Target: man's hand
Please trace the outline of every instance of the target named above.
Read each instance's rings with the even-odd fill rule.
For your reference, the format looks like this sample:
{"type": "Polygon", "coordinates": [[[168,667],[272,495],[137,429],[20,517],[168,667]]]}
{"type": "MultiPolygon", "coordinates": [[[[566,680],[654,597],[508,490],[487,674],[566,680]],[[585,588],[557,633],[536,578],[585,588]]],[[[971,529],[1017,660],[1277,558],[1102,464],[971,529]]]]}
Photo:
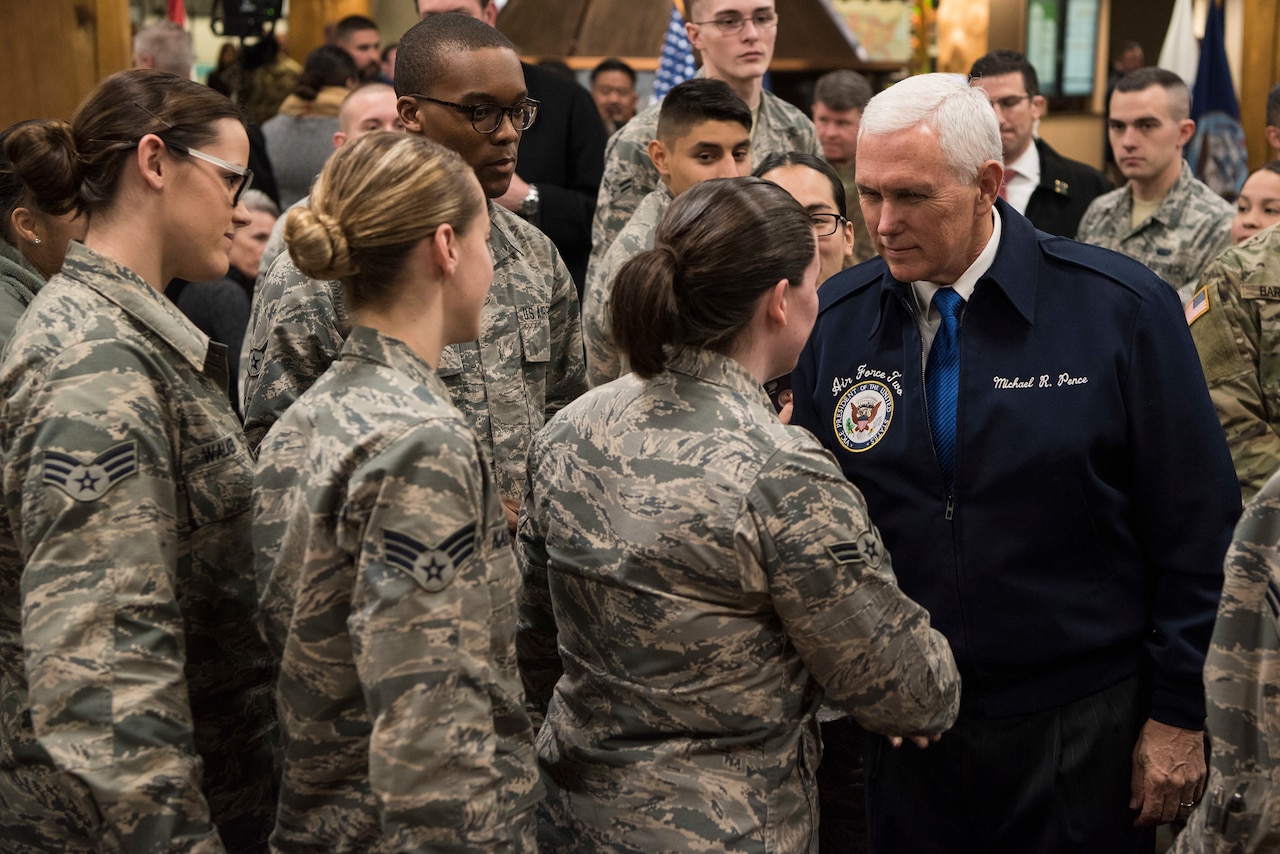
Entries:
{"type": "MultiPolygon", "coordinates": [[[[929,736],[910,736],[906,737],[919,749],[926,749],[930,744],[937,743],[941,737],[940,733],[929,736]]],[[[893,748],[899,748],[904,742],[904,737],[898,736],[887,736],[888,740],[893,748]]]]}
{"type": "Polygon", "coordinates": [[[518,175],[513,174],[509,187],[506,193],[494,200],[500,205],[508,210],[518,214],[525,199],[529,192],[529,184],[518,175]]]}
{"type": "Polygon", "coordinates": [[[513,500],[503,497],[500,500],[507,525],[512,538],[512,547],[516,548],[516,542],[515,538],[517,526],[520,504],[519,500],[513,500]]]}
{"type": "Polygon", "coordinates": [[[1206,777],[1202,731],[1178,728],[1149,719],[1144,725],[1133,752],[1130,809],[1141,811],[1134,825],[1149,826],[1171,822],[1176,818],[1182,805],[1197,803],[1203,794],[1206,777]]]}

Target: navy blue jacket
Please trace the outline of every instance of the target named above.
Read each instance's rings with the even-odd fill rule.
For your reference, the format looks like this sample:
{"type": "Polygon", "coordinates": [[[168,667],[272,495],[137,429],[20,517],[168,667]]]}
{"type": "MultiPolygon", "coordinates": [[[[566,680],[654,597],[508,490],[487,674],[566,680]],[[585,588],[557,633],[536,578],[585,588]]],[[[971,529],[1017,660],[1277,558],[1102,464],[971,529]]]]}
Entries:
{"type": "Polygon", "coordinates": [[[1154,680],[1151,717],[1174,726],[1200,728],[1205,710],[1201,672],[1222,584],[1222,563],[1240,507],[1238,484],[1176,293],[1145,267],[1114,252],[1045,234],[1003,202],[997,203],[1004,227],[995,262],[977,285],[962,318],[955,488],[949,497],[933,451],[924,405],[922,348],[910,285],[895,280],[879,257],[839,274],[822,285],[818,322],[793,376],[794,422],[812,429],[863,493],[893,559],[902,590],[925,606],[951,643],[963,676],[962,711],[989,718],[1045,710],[1094,693],[1146,667],[1154,680]]]}

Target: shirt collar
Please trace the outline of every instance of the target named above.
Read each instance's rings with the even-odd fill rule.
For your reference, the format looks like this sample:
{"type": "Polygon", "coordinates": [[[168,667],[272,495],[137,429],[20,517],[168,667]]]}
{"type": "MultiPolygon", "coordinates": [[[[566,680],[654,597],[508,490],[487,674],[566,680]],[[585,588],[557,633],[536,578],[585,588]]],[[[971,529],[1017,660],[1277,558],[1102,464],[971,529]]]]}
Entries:
{"type": "Polygon", "coordinates": [[[402,341],[369,327],[355,325],[344,343],[341,358],[360,360],[384,366],[408,376],[414,382],[426,386],[434,393],[446,399],[451,399],[446,388],[430,364],[402,341]]]}
{"type": "Polygon", "coordinates": [[[705,349],[690,346],[678,349],[671,353],[667,361],[667,369],[671,372],[691,376],[706,382],[726,387],[738,395],[773,412],[772,406],[763,388],[751,375],[743,365],[731,357],[705,349]]]}

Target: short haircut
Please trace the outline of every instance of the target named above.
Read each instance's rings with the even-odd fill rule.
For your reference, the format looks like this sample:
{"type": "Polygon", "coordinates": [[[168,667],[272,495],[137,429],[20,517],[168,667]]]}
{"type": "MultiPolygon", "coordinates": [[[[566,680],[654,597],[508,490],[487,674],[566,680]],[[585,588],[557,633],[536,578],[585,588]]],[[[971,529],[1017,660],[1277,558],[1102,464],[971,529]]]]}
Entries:
{"type": "Polygon", "coordinates": [[[752,124],[751,110],[728,84],[721,80],[708,78],[694,78],[676,84],[661,101],[656,136],[665,142],[671,142],[688,133],[695,125],[710,121],[734,122],[741,124],[749,134],[752,124]]]}
{"type": "Polygon", "coordinates": [[[379,27],[373,19],[362,15],[348,15],[337,22],[335,29],[335,39],[340,42],[347,40],[353,33],[371,30],[377,31],[379,27]]]}
{"type": "Polygon", "coordinates": [[[989,52],[975,61],[969,73],[971,83],[982,78],[1017,73],[1022,75],[1026,93],[1033,97],[1040,95],[1037,72],[1024,53],[1012,50],[1000,49],[989,52]]]}
{"type": "Polygon", "coordinates": [[[398,43],[392,43],[382,48],[380,52],[380,57],[381,61],[385,62],[393,51],[398,49],[398,43]]]}
{"type": "Polygon", "coordinates": [[[924,124],[936,132],[949,170],[962,183],[975,183],[981,168],[986,161],[1004,162],[998,121],[986,95],[980,88],[972,87],[960,75],[929,73],[904,79],[872,98],[863,114],[858,139],[868,135],[881,135],[905,130],[924,124]]]}
{"type": "Polygon", "coordinates": [[[371,81],[355,87],[345,96],[339,107],[338,115],[339,123],[339,129],[348,134],[353,118],[350,114],[352,110],[352,105],[358,96],[378,90],[385,90],[391,94],[392,99],[396,98],[393,86],[377,81],[371,81]]]}
{"type": "Polygon", "coordinates": [[[170,72],[185,78],[190,76],[194,57],[191,36],[183,27],[172,21],[160,20],[142,27],[134,37],[133,47],[136,54],[145,54],[151,57],[157,70],[170,72]]]}
{"type": "Polygon", "coordinates": [[[1264,171],[1262,170],[1270,171],[1280,176],[1280,160],[1273,160],[1260,167],[1258,171],[1264,171]]]}
{"type": "Polygon", "coordinates": [[[280,214],[279,206],[264,192],[254,189],[250,189],[244,193],[241,200],[251,213],[265,213],[277,219],[280,214]]]}
{"type": "Polygon", "coordinates": [[[593,84],[601,73],[615,71],[625,73],[629,78],[633,87],[637,84],[637,75],[634,69],[624,61],[616,57],[608,57],[600,62],[592,71],[590,76],[590,80],[593,84]]]}
{"type": "Polygon", "coordinates": [[[510,40],[496,29],[477,19],[461,13],[445,13],[424,18],[408,30],[400,40],[395,69],[395,91],[400,96],[413,93],[429,95],[433,83],[440,77],[449,64],[450,54],[494,48],[516,51],[510,40]]]}
{"type": "Polygon", "coordinates": [[[1280,83],[1276,83],[1269,91],[1266,102],[1266,124],[1270,126],[1275,126],[1280,127],[1280,83]]]}
{"type": "Polygon", "coordinates": [[[1142,51],[1143,47],[1141,43],[1132,39],[1127,39],[1120,42],[1114,51],[1113,58],[1118,59],[1122,58],[1125,54],[1136,49],[1142,51]]]}
{"type": "Polygon", "coordinates": [[[1177,73],[1161,68],[1148,66],[1129,73],[1118,79],[1114,92],[1132,93],[1142,91],[1157,85],[1166,90],[1171,118],[1177,122],[1190,117],[1191,94],[1185,81],[1177,73]]]}
{"type": "Polygon", "coordinates": [[[832,166],[824,159],[809,152],[797,151],[791,151],[784,153],[774,153],[767,156],[752,172],[753,177],[765,178],[767,173],[779,168],[794,166],[808,168],[824,176],[831,186],[834,205],[838,213],[843,217],[847,217],[847,198],[843,182],[832,166]]]}
{"type": "Polygon", "coordinates": [[[863,75],[851,70],[837,70],[824,75],[816,82],[814,92],[814,101],[822,103],[828,109],[840,112],[852,110],[863,111],[874,93],[871,84],[863,75]]]}
{"type": "Polygon", "coordinates": [[[358,77],[358,71],[351,55],[343,48],[333,45],[321,45],[308,54],[303,69],[291,93],[306,101],[314,101],[324,87],[343,87],[358,77]]]}

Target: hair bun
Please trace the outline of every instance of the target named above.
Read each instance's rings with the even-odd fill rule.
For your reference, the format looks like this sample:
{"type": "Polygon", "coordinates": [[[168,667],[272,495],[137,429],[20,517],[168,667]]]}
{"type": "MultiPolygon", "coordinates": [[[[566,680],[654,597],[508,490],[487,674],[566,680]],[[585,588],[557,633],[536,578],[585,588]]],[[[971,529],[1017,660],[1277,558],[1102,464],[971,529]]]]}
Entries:
{"type": "Polygon", "coordinates": [[[299,270],[314,279],[336,280],[354,275],[358,270],[351,257],[350,248],[347,237],[339,221],[325,213],[315,211],[307,207],[296,207],[288,213],[284,233],[289,252],[299,270]]]}
{"type": "Polygon", "coordinates": [[[77,208],[76,200],[81,178],[81,168],[70,126],[66,122],[51,120],[31,120],[12,126],[5,134],[3,140],[3,155],[13,172],[30,193],[37,207],[50,214],[61,215],[77,208]]]}

